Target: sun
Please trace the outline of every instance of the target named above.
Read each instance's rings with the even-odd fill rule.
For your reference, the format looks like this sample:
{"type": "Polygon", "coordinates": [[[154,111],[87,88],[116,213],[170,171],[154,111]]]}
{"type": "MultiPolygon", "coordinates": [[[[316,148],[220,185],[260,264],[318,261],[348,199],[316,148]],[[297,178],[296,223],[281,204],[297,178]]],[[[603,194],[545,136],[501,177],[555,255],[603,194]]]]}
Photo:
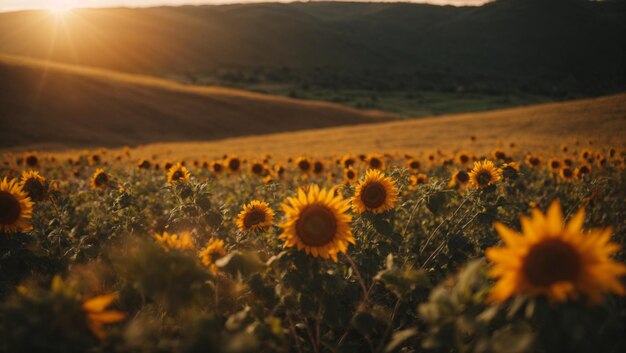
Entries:
{"type": "Polygon", "coordinates": [[[77,6],[76,1],[70,0],[52,0],[47,3],[45,8],[54,15],[58,17],[62,17],[69,13],[73,9],[77,6]]]}

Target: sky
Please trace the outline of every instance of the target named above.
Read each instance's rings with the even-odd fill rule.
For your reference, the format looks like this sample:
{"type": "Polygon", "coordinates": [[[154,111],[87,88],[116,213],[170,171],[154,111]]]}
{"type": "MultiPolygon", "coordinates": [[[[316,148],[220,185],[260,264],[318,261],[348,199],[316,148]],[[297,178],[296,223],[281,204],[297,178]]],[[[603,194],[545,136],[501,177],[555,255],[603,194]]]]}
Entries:
{"type": "MultiPolygon", "coordinates": [[[[262,2],[272,2],[272,0],[0,0],[0,12],[4,12],[29,9],[66,9],[76,7],[117,7],[121,6],[128,7],[142,7],[162,5],[209,4],[239,3],[262,2]]],[[[490,0],[410,0],[405,2],[412,2],[429,3],[441,5],[454,5],[458,6],[467,5],[480,5],[490,0]]],[[[379,2],[399,2],[396,0],[376,0],[379,2]]],[[[290,2],[282,0],[281,2],[290,2]]]]}

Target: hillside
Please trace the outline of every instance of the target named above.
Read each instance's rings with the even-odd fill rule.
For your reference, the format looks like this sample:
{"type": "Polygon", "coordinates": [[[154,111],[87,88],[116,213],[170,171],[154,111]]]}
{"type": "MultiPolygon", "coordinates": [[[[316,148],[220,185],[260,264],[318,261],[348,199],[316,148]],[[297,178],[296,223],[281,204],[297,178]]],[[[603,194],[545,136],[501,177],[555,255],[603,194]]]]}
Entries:
{"type": "Polygon", "coordinates": [[[235,151],[241,155],[254,156],[265,152],[282,157],[309,154],[317,156],[353,153],[408,152],[425,152],[440,149],[449,151],[459,148],[467,148],[479,152],[487,153],[500,144],[508,149],[508,144],[513,141],[520,151],[555,150],[561,143],[572,144],[575,139],[586,143],[588,139],[593,140],[595,146],[626,146],[626,92],[618,95],[560,103],[554,103],[482,113],[465,114],[390,122],[379,124],[332,128],[231,139],[202,143],[153,144],[135,149],[132,155],[149,157],[154,155],[172,160],[181,159],[216,158],[223,154],[235,151]],[[472,135],[476,137],[476,142],[469,141],[472,135]]]}
{"type": "Polygon", "coordinates": [[[188,86],[156,78],[57,64],[47,64],[37,61],[5,56],[0,57],[0,148],[23,148],[111,146],[146,144],[152,142],[212,140],[240,136],[384,121],[394,117],[381,113],[360,111],[329,103],[302,101],[221,88],[188,86]]]}
{"type": "Polygon", "coordinates": [[[622,42],[626,27],[626,5],[619,1],[549,0],[501,0],[479,7],[458,7],[415,4],[313,2],[283,4],[273,3],[237,5],[166,7],[139,9],[121,9],[75,10],[61,18],[39,10],[0,14],[0,52],[122,71],[169,77],[192,82],[204,82],[247,86],[259,83],[289,83],[305,87],[354,88],[379,91],[392,90],[412,90],[465,91],[493,93],[525,92],[558,97],[599,94],[623,90],[626,85],[625,67],[626,55],[622,42]]]}

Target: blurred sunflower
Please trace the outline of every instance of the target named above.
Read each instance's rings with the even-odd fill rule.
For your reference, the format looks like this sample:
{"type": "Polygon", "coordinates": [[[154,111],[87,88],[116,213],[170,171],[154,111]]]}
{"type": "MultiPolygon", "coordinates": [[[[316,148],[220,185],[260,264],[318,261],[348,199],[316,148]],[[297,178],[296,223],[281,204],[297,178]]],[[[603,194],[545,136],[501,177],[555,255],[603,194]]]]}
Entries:
{"type": "Polygon", "coordinates": [[[273,168],[274,173],[278,178],[282,178],[286,170],[285,171],[285,167],[280,164],[276,164],[273,168]]]}
{"type": "Polygon", "coordinates": [[[470,185],[479,188],[485,188],[499,181],[502,173],[500,169],[495,166],[492,162],[487,160],[477,161],[474,164],[474,168],[469,172],[470,180],[470,185]]]}
{"type": "Polygon", "coordinates": [[[210,168],[211,172],[215,175],[220,175],[224,170],[224,165],[219,161],[214,161],[210,163],[210,168]]]}
{"type": "Polygon", "coordinates": [[[48,185],[45,178],[36,171],[23,171],[19,185],[24,192],[29,196],[32,201],[37,202],[44,200],[47,194],[48,189],[48,185]]]}
{"type": "Polygon", "coordinates": [[[174,163],[170,161],[166,161],[163,163],[163,167],[165,171],[169,171],[174,164],[172,164],[174,163]]]}
{"type": "Polygon", "coordinates": [[[185,232],[180,235],[176,234],[172,234],[165,232],[160,235],[155,233],[156,240],[168,251],[171,249],[184,250],[190,250],[195,249],[195,244],[193,239],[190,234],[185,232]]]}
{"type": "Polygon", "coordinates": [[[409,177],[410,187],[411,189],[415,189],[418,185],[424,185],[428,183],[428,177],[425,173],[420,173],[416,175],[412,175],[409,177]]]}
{"type": "Polygon", "coordinates": [[[569,182],[574,180],[576,176],[576,175],[573,169],[569,167],[565,166],[559,171],[559,175],[562,180],[567,181],[569,182]]]}
{"type": "Polygon", "coordinates": [[[586,164],[582,164],[580,167],[576,168],[575,173],[577,178],[582,178],[590,174],[592,169],[590,165],[586,164]]]}
{"type": "Polygon", "coordinates": [[[167,181],[171,184],[176,184],[180,182],[184,182],[189,181],[190,177],[190,173],[187,168],[180,163],[175,164],[177,165],[172,166],[169,170],[167,174],[167,181]]]}
{"type": "Polygon", "coordinates": [[[264,165],[263,164],[263,163],[256,161],[255,161],[251,163],[249,169],[251,174],[255,175],[256,176],[263,176],[266,170],[264,165]]]}
{"type": "Polygon", "coordinates": [[[526,162],[530,167],[535,168],[539,167],[541,165],[542,161],[540,157],[535,156],[531,155],[527,155],[526,158],[526,162]]]}
{"type": "Polygon", "coordinates": [[[498,160],[503,161],[507,159],[506,153],[503,150],[499,149],[494,149],[496,150],[492,151],[492,155],[495,160],[498,160]]]}
{"type": "Polygon", "coordinates": [[[470,178],[469,173],[463,170],[457,170],[452,176],[450,181],[448,185],[450,187],[457,187],[461,189],[465,188],[468,184],[470,180],[470,178]]]}
{"type": "Polygon", "coordinates": [[[88,325],[89,328],[95,336],[102,340],[106,338],[106,333],[104,329],[104,325],[118,322],[124,320],[126,316],[123,312],[115,310],[105,310],[118,296],[114,293],[108,294],[97,296],[84,301],[82,305],[82,309],[86,313],[88,325]]]}
{"type": "Polygon", "coordinates": [[[393,208],[398,198],[398,191],[394,181],[390,178],[385,176],[380,170],[371,169],[366,172],[365,178],[356,187],[355,194],[352,200],[352,208],[354,212],[361,213],[368,211],[375,213],[381,213],[389,210],[393,208]]]}
{"type": "Polygon", "coordinates": [[[311,163],[307,157],[301,156],[296,159],[296,164],[298,168],[302,173],[307,174],[311,172],[311,163]]]}
{"type": "Polygon", "coordinates": [[[259,231],[267,229],[273,224],[274,213],[267,202],[256,200],[254,200],[244,206],[242,210],[238,215],[235,222],[238,228],[242,231],[259,231]]]}
{"type": "Polygon", "coordinates": [[[367,160],[368,168],[371,169],[381,170],[385,168],[385,164],[383,159],[381,155],[375,154],[371,154],[367,156],[367,160]]]}
{"type": "Polygon", "coordinates": [[[34,154],[26,154],[23,158],[23,160],[26,165],[27,166],[33,168],[37,167],[39,165],[39,161],[38,157],[34,154]]]}
{"type": "Polygon", "coordinates": [[[556,201],[549,207],[546,216],[536,209],[532,210],[532,218],[521,217],[522,235],[499,223],[495,225],[496,229],[506,246],[498,248],[494,247],[487,249],[486,256],[494,264],[489,274],[498,280],[492,289],[490,299],[497,302],[502,302],[515,295],[546,296],[552,301],[559,302],[578,298],[581,294],[591,301],[597,303],[601,302],[604,294],[612,292],[624,296],[625,291],[620,279],[626,272],[626,265],[612,260],[610,256],[620,250],[619,244],[610,243],[611,229],[595,229],[588,231],[583,231],[584,209],[580,210],[569,223],[565,224],[560,204],[556,201]]]}
{"type": "Polygon", "coordinates": [[[9,180],[5,177],[0,184],[0,233],[10,234],[33,229],[28,220],[32,217],[33,204],[31,200],[27,195],[20,187],[15,179],[9,180]]]}
{"type": "Polygon", "coordinates": [[[209,267],[210,271],[215,274],[219,272],[218,268],[215,263],[215,261],[227,255],[224,245],[224,241],[220,239],[212,238],[208,240],[208,245],[199,252],[199,256],[203,265],[209,267]]]}
{"type": "Polygon", "coordinates": [[[108,185],[110,178],[110,177],[102,168],[98,168],[94,173],[91,178],[91,180],[90,184],[93,189],[102,188],[108,185]]]}
{"type": "Polygon", "coordinates": [[[325,167],[323,162],[318,160],[313,163],[313,172],[315,175],[319,175],[323,173],[325,168],[325,167]]]}
{"type": "Polygon", "coordinates": [[[519,175],[519,165],[515,162],[509,162],[511,163],[506,163],[501,166],[502,174],[503,177],[507,179],[514,179],[518,177],[519,175]]]}
{"type": "Polygon", "coordinates": [[[558,159],[552,158],[554,159],[550,159],[548,163],[548,166],[551,172],[556,174],[560,171],[562,166],[562,162],[558,159]]]}
{"type": "Polygon", "coordinates": [[[461,151],[457,153],[455,157],[456,162],[461,166],[466,166],[471,161],[471,157],[467,151],[461,151]]]}
{"type": "Polygon", "coordinates": [[[343,174],[345,183],[350,185],[355,184],[358,180],[358,175],[356,171],[353,167],[349,167],[344,169],[344,173],[343,174]]]}
{"type": "Polygon", "coordinates": [[[411,172],[415,172],[414,173],[419,171],[421,167],[421,163],[417,160],[413,159],[409,159],[407,162],[407,166],[411,172]]]}
{"type": "Polygon", "coordinates": [[[150,161],[143,159],[145,160],[141,160],[137,165],[138,168],[141,169],[151,169],[152,164],[151,163],[150,161]]]}
{"type": "Polygon", "coordinates": [[[354,166],[355,162],[356,162],[354,158],[350,156],[344,156],[341,161],[341,163],[345,169],[346,168],[353,166],[354,166]]]}
{"type": "Polygon", "coordinates": [[[230,173],[236,173],[240,171],[242,162],[240,158],[236,156],[228,156],[226,160],[226,165],[230,173]]]}
{"type": "Polygon", "coordinates": [[[350,209],[349,201],[343,199],[339,196],[335,196],[332,191],[324,189],[320,190],[319,186],[311,185],[306,192],[303,188],[299,188],[297,197],[289,197],[283,202],[282,207],[286,216],[286,220],[281,226],[284,231],[278,238],[285,240],[285,247],[295,247],[299,250],[304,250],[307,254],[316,257],[331,258],[336,262],[338,252],[345,253],[349,244],[354,244],[355,240],[352,234],[350,223],[352,217],[346,212],[350,209]]]}

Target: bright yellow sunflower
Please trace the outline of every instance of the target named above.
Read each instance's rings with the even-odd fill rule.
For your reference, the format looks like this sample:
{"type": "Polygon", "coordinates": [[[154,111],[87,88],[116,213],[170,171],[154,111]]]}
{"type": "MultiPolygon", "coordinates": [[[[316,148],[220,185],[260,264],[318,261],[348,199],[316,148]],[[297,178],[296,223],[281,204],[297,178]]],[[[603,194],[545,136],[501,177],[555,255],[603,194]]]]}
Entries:
{"type": "Polygon", "coordinates": [[[265,230],[272,226],[273,222],[274,213],[267,202],[256,200],[254,200],[243,206],[242,210],[238,215],[235,222],[238,228],[242,231],[260,231],[265,230]]]}
{"type": "Polygon", "coordinates": [[[191,250],[195,249],[195,244],[193,239],[189,233],[175,234],[171,234],[165,231],[162,235],[154,234],[157,240],[165,249],[167,252],[171,249],[184,250],[191,250]]]}
{"type": "Polygon", "coordinates": [[[45,178],[36,171],[23,171],[19,185],[22,190],[28,195],[33,202],[38,202],[44,200],[47,194],[48,189],[48,185],[45,178]]]}
{"type": "Polygon", "coordinates": [[[371,169],[366,172],[365,178],[357,185],[354,196],[352,200],[352,208],[354,212],[361,213],[368,211],[375,213],[381,213],[389,210],[393,208],[398,198],[398,191],[394,181],[390,178],[385,176],[380,170],[371,169]]]}
{"type": "Polygon", "coordinates": [[[355,243],[350,224],[351,216],[347,213],[350,207],[349,202],[340,196],[335,196],[331,190],[321,189],[316,185],[311,185],[306,192],[303,188],[299,188],[297,197],[289,197],[283,202],[282,207],[286,215],[286,220],[281,226],[284,232],[278,237],[285,240],[285,247],[295,247],[299,250],[304,250],[307,254],[315,257],[330,258],[337,262],[337,254],[346,252],[348,246],[355,243]]]}
{"type": "Polygon", "coordinates": [[[103,169],[99,168],[94,172],[94,173],[91,178],[90,184],[93,189],[102,188],[103,188],[108,185],[110,178],[110,177],[103,169]]]}
{"type": "Polygon", "coordinates": [[[180,182],[187,182],[190,178],[190,173],[187,168],[180,163],[175,164],[177,165],[172,166],[169,170],[167,174],[167,179],[170,184],[176,184],[180,182]]]}
{"type": "Polygon", "coordinates": [[[126,316],[123,312],[115,310],[105,310],[118,296],[114,293],[97,296],[84,301],[82,305],[82,308],[87,317],[88,326],[92,333],[101,340],[106,338],[106,333],[104,329],[104,325],[118,322],[124,320],[126,316]]]}
{"type": "Polygon", "coordinates": [[[27,195],[20,187],[15,179],[9,180],[5,177],[0,184],[0,233],[10,234],[33,229],[28,220],[32,217],[33,204],[31,200],[27,195]]]}
{"type": "Polygon", "coordinates": [[[497,182],[501,179],[501,170],[494,165],[491,161],[487,160],[483,160],[482,162],[478,161],[474,162],[474,168],[469,172],[470,178],[470,185],[471,185],[477,188],[485,188],[497,182]]]}
{"type": "Polygon", "coordinates": [[[218,268],[215,263],[215,261],[227,255],[224,245],[224,241],[220,239],[211,238],[208,243],[206,247],[199,252],[199,256],[203,265],[209,267],[212,273],[216,274],[219,272],[218,268]]]}
{"type": "Polygon", "coordinates": [[[603,294],[612,292],[621,295],[626,293],[619,278],[626,273],[626,265],[612,260],[610,256],[619,250],[619,245],[610,242],[611,229],[595,229],[588,231],[583,230],[584,212],[582,208],[566,225],[559,202],[555,201],[549,208],[545,216],[537,209],[533,209],[531,218],[521,217],[522,235],[497,222],[495,226],[506,247],[489,248],[486,253],[487,258],[494,264],[489,274],[498,280],[492,289],[490,299],[499,303],[515,295],[546,296],[552,301],[558,302],[579,298],[581,294],[591,301],[597,303],[602,301],[603,294]]]}

